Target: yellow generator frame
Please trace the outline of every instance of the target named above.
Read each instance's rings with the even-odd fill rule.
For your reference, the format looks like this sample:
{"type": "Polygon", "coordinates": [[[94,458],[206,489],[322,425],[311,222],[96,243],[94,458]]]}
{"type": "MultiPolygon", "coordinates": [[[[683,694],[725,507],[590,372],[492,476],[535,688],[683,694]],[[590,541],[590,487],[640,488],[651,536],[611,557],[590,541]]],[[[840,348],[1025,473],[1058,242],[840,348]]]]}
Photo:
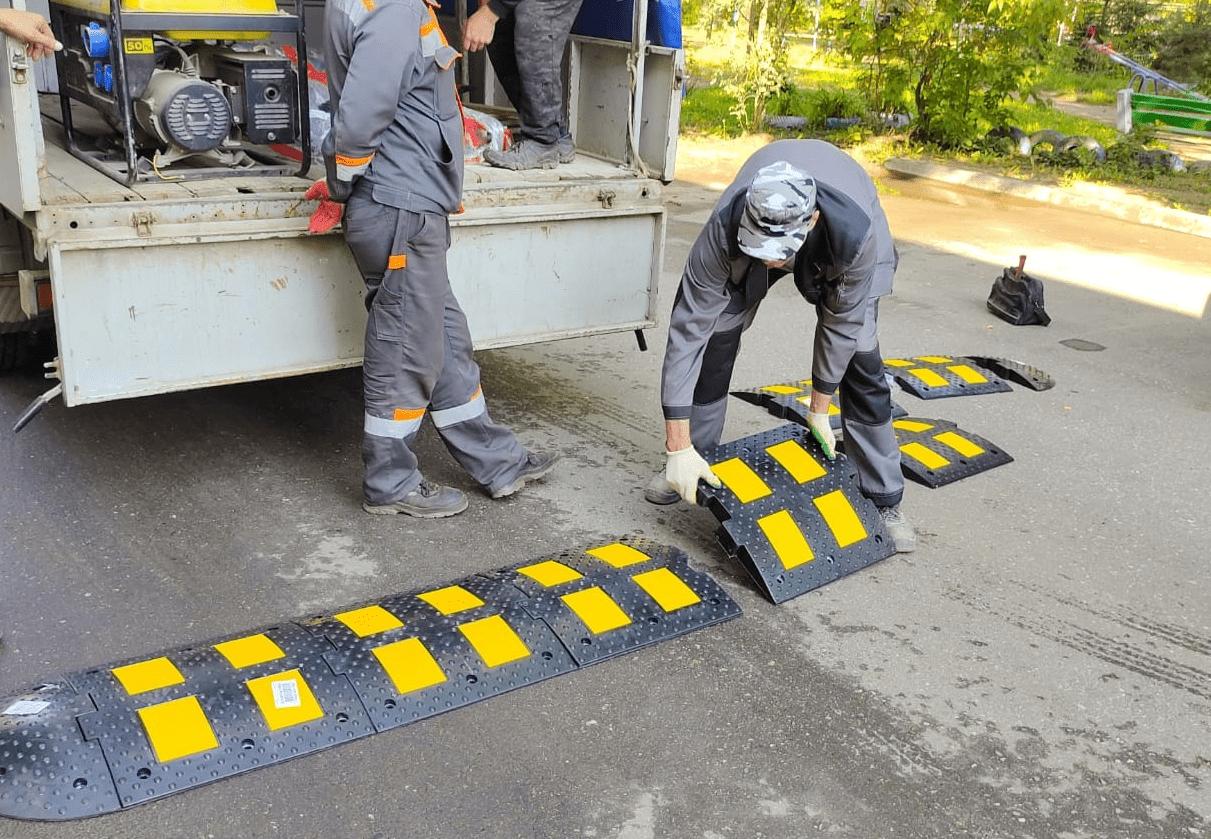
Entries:
{"type": "MultiPolygon", "coordinates": [[[[178,15],[182,14],[214,16],[239,15],[275,15],[279,13],[276,0],[122,0],[119,4],[122,14],[144,13],[178,15]]],[[[163,30],[164,36],[178,40],[262,40],[268,37],[268,31],[192,30],[163,30]]],[[[111,0],[56,0],[57,4],[93,14],[98,17],[108,17],[111,13],[111,0]]]]}

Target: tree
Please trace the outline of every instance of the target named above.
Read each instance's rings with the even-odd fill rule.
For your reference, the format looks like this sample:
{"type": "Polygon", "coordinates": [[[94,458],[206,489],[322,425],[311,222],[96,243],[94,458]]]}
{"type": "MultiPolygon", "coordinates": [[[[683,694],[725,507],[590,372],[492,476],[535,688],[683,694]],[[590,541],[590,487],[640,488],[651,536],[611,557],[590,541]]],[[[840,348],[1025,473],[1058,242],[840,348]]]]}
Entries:
{"type": "Polygon", "coordinates": [[[1061,0],[879,0],[859,4],[838,0],[826,0],[822,26],[832,39],[866,69],[864,91],[869,101],[886,111],[909,109],[915,112],[913,138],[945,146],[960,144],[1005,121],[1004,103],[1010,94],[1028,88],[1031,74],[1039,65],[1045,44],[1072,5],[1061,0]]]}
{"type": "Polygon", "coordinates": [[[734,55],[730,65],[732,80],[725,87],[736,100],[733,110],[750,129],[762,125],[768,100],[786,85],[788,70],[786,60],[788,35],[806,25],[815,4],[809,0],[688,0],[683,7],[684,19],[704,25],[708,38],[721,31],[730,30],[743,45],[734,55]]]}
{"type": "Polygon", "coordinates": [[[1168,19],[1158,35],[1157,53],[1154,68],[1175,80],[1196,86],[1205,92],[1211,88],[1211,0],[1200,0],[1189,5],[1168,19]]]}

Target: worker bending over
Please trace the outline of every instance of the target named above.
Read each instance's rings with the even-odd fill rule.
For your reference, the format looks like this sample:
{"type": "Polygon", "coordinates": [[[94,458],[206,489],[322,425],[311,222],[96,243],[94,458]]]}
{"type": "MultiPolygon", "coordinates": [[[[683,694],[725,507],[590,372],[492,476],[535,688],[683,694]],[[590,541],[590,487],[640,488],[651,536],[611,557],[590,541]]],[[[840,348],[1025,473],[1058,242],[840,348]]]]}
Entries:
{"type": "Polygon", "coordinates": [[[730,382],[743,331],[750,326],[771,284],[787,274],[818,314],[813,343],[809,427],[829,459],[834,459],[836,442],[827,413],[832,396],[839,391],[845,450],[856,466],[861,491],[876,504],[899,553],[916,549],[916,534],[900,509],[904,480],[892,423],[890,390],[878,344],[879,298],[890,293],[898,256],[873,182],[861,166],[839,148],[820,140],[785,140],[769,144],[752,155],[723,194],[690,251],[671,314],[662,375],[661,397],[666,431],[666,470],[649,484],[644,495],[652,503],[671,504],[681,498],[694,503],[700,478],[717,487],[721,484],[698,450],[717,445],[723,432],[730,382]]]}

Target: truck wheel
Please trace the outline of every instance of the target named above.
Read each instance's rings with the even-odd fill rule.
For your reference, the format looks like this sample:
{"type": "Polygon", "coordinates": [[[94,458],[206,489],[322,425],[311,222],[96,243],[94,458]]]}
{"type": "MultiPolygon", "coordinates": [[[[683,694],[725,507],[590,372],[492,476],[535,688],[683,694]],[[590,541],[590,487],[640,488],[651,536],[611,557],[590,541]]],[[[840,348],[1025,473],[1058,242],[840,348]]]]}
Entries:
{"type": "Polygon", "coordinates": [[[21,333],[1,333],[0,338],[0,372],[8,372],[19,366],[22,354],[22,348],[21,333]]]}
{"type": "Polygon", "coordinates": [[[0,373],[6,373],[25,368],[31,368],[53,358],[55,353],[55,343],[53,339],[53,330],[42,330],[35,332],[16,332],[0,333],[0,373]]]}

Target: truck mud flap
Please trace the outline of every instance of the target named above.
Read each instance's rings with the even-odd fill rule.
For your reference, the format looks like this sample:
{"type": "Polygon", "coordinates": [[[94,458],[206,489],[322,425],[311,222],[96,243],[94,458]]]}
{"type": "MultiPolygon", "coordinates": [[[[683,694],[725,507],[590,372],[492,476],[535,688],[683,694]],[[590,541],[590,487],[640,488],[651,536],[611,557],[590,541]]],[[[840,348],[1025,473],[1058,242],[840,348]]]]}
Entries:
{"type": "Polygon", "coordinates": [[[954,423],[944,420],[905,417],[892,421],[901,454],[901,468],[906,477],[932,488],[936,488],[1014,461],[1010,455],[981,437],[961,429],[954,423]]]}
{"type": "MultiPolygon", "coordinates": [[[[765,409],[776,418],[793,421],[806,427],[811,389],[810,379],[795,382],[774,384],[741,390],[731,391],[731,395],[741,400],[765,409]]],[[[835,430],[841,430],[841,417],[839,403],[839,396],[835,395],[829,406],[830,426],[835,430]]],[[[907,416],[907,410],[892,400],[892,418],[907,416]]]]}
{"type": "Polygon", "coordinates": [[[1011,391],[1010,385],[990,370],[981,367],[969,358],[940,356],[920,356],[900,359],[884,359],[885,367],[905,390],[919,398],[930,399],[1011,391]]]}
{"type": "Polygon", "coordinates": [[[776,605],[893,555],[894,546],[873,503],[859,492],[855,470],[843,455],[829,462],[804,427],[790,424],[701,452],[723,484],[718,488],[699,484],[699,502],[707,506],[722,524],[716,536],[726,552],[742,564],[762,593],[776,605]]]}
{"type": "Polygon", "coordinates": [[[413,722],[740,615],[740,609],[708,575],[691,569],[684,553],[637,538],[624,538],[469,577],[447,586],[402,594],[335,613],[277,625],[230,638],[80,672],[0,701],[0,817],[54,821],[108,813],[413,722]]]}

